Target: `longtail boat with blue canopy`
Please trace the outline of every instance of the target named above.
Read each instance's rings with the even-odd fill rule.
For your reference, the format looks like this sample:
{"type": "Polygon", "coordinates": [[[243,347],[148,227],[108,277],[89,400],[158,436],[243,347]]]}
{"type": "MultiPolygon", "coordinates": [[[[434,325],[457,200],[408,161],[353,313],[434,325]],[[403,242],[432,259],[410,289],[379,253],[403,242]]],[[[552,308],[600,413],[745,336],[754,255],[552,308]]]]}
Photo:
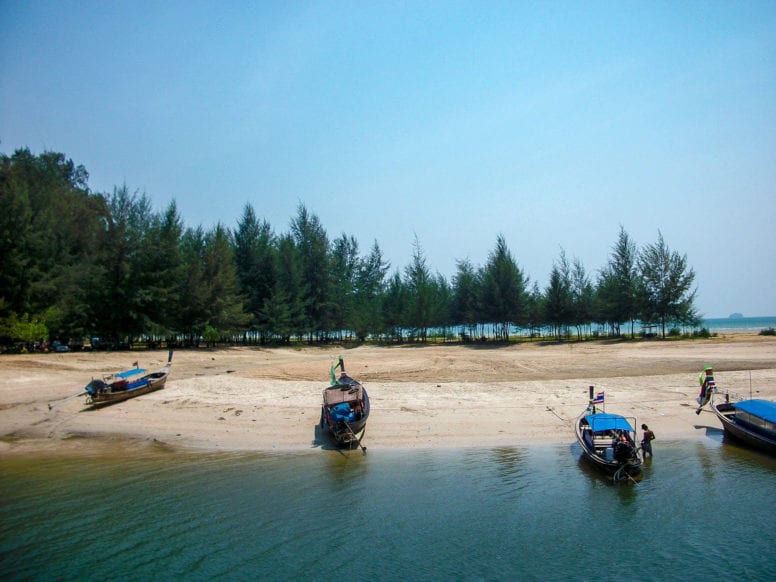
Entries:
{"type": "Polygon", "coordinates": [[[366,447],[360,443],[365,433],[366,425],[370,412],[370,401],[366,390],[360,382],[348,376],[345,371],[343,359],[340,357],[337,364],[330,368],[330,386],[323,390],[323,400],[320,425],[324,431],[328,432],[335,444],[339,446],[351,448],[356,444],[366,453],[366,447]],[[335,372],[338,367],[341,375],[337,378],[335,372]]]}
{"type": "Polygon", "coordinates": [[[135,367],[128,370],[104,376],[100,379],[93,379],[84,387],[87,398],[86,404],[94,408],[105,406],[119,402],[158,390],[163,388],[170,374],[173,350],[169,350],[168,359],[165,367],[150,373],[146,370],[138,367],[136,362],[135,367]]]}
{"type": "MultiPolygon", "coordinates": [[[[776,402],[760,399],[748,399],[731,402],[730,395],[726,392],[724,401],[719,403],[714,402],[716,391],[716,383],[706,401],[710,401],[710,407],[719,419],[726,434],[736,440],[751,447],[776,455],[776,402]]],[[[706,367],[704,371],[711,374],[711,367],[706,367]]]]}
{"type": "Polygon", "coordinates": [[[594,389],[591,385],[589,405],[579,417],[575,425],[576,436],[585,456],[598,468],[606,472],[614,482],[637,482],[642,477],[642,462],[637,444],[636,419],[598,410],[598,405],[605,406],[605,395],[602,391],[594,397],[594,389]]]}

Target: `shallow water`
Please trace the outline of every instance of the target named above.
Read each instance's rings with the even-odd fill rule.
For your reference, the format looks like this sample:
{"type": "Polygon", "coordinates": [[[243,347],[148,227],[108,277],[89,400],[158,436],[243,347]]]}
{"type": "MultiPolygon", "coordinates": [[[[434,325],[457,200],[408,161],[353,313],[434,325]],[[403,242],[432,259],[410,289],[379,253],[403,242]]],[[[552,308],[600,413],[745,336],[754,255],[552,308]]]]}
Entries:
{"type": "Polygon", "coordinates": [[[589,580],[770,579],[776,566],[776,459],[724,442],[720,432],[713,431],[701,441],[659,442],[639,485],[614,486],[583,460],[578,445],[489,449],[349,452],[321,451],[287,454],[186,454],[162,452],[121,459],[0,458],[0,571],[5,579],[107,580],[130,579],[328,580],[338,577],[354,580],[589,580]]]}

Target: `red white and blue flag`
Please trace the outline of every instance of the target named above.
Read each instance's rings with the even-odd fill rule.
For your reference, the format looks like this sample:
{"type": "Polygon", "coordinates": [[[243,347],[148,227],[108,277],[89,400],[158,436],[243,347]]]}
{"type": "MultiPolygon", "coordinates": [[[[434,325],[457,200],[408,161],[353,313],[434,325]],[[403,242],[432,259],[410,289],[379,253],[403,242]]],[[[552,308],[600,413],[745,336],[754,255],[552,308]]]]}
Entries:
{"type": "Polygon", "coordinates": [[[605,392],[599,392],[591,402],[593,404],[600,404],[604,403],[605,396],[605,392]]]}

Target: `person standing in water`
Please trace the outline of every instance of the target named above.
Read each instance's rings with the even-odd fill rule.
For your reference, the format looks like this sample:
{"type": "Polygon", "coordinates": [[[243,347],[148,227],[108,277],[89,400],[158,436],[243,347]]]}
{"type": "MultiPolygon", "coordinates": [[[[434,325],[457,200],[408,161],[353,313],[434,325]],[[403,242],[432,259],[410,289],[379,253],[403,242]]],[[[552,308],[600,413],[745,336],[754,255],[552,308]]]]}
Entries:
{"type": "Polygon", "coordinates": [[[641,444],[642,451],[645,458],[647,453],[652,457],[652,448],[651,441],[655,439],[654,433],[650,430],[646,424],[642,424],[641,427],[643,431],[643,436],[641,444]]]}

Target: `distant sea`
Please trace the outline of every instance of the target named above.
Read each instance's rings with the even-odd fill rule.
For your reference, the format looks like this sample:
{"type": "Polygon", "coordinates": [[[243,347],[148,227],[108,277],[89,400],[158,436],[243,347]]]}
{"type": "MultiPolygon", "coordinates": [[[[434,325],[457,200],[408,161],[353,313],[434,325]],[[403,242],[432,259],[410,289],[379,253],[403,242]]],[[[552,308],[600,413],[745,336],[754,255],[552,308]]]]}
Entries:
{"type": "MultiPolygon", "coordinates": [[[[776,316],[762,316],[760,317],[741,317],[709,318],[703,319],[698,329],[705,328],[712,334],[739,333],[758,333],[763,330],[770,328],[776,329],[776,316]]],[[[513,333],[520,335],[527,335],[529,331],[527,328],[513,328],[513,333]]],[[[493,326],[487,324],[484,328],[484,333],[490,336],[494,335],[493,326]]],[[[626,323],[621,326],[622,334],[630,334],[630,324],[626,323]]],[[[638,321],[634,327],[634,332],[639,335],[644,329],[638,321]]],[[[649,331],[654,333],[658,330],[654,325],[649,331]]],[[[602,328],[597,330],[604,334],[607,330],[602,328]]],[[[443,330],[437,328],[436,333],[442,334],[443,330]]],[[[692,329],[686,329],[682,331],[688,332],[692,329]]]]}
{"type": "Polygon", "coordinates": [[[705,580],[772,580],[776,565],[776,459],[726,441],[712,416],[698,418],[688,410],[693,422],[699,422],[699,440],[654,442],[655,457],[647,461],[643,480],[637,484],[615,486],[585,461],[571,434],[566,445],[485,449],[427,450],[312,451],[283,454],[182,454],[162,450],[121,458],[0,458],[0,572],[3,580],[138,580],[347,580],[351,581],[524,580],[705,580]]]}
{"type": "Polygon", "coordinates": [[[712,333],[724,333],[741,332],[757,333],[762,330],[770,328],[776,329],[776,316],[765,316],[767,317],[714,318],[704,319],[701,327],[707,328],[712,333]]]}

